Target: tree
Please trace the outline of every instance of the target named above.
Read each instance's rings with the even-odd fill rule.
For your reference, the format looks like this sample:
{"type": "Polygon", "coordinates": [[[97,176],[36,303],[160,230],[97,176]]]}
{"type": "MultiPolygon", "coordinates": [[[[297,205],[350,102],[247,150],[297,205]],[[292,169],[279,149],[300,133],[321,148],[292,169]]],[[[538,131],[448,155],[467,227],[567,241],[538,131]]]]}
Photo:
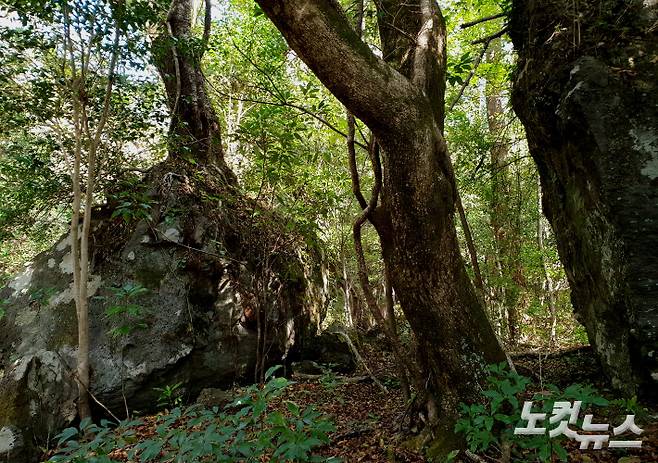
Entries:
{"type": "Polygon", "coordinates": [[[570,283],[576,316],[586,328],[589,339],[613,385],[630,397],[639,390],[655,398],[656,389],[658,338],[658,248],[655,241],[658,236],[658,197],[657,98],[655,57],[658,50],[655,24],[658,8],[655,3],[638,0],[572,3],[558,0],[544,1],[514,1],[511,19],[511,35],[519,56],[518,70],[513,89],[513,106],[526,128],[529,147],[540,173],[544,211],[556,235],[558,249],[570,283]]]}
{"type": "MultiPolygon", "coordinates": [[[[498,323],[506,330],[501,330],[510,345],[518,343],[519,325],[519,281],[522,277],[522,271],[519,252],[516,248],[520,242],[520,224],[521,206],[520,201],[514,201],[512,194],[512,179],[509,162],[509,140],[507,134],[508,123],[500,84],[495,77],[489,79],[486,100],[488,126],[492,142],[490,153],[492,174],[490,215],[495,247],[493,260],[499,283],[494,290],[494,304],[498,306],[498,323]]],[[[493,62],[500,59],[501,44],[499,40],[494,40],[489,47],[488,61],[493,62]]]]}
{"type": "Polygon", "coordinates": [[[72,26],[70,6],[65,2],[62,8],[64,20],[64,60],[69,59],[70,71],[70,103],[73,109],[73,122],[75,137],[72,184],[73,194],[72,216],[70,232],[73,272],[73,289],[77,316],[78,336],[77,366],[76,379],[78,386],[78,412],[81,419],[91,417],[89,388],[90,380],[89,295],[88,291],[90,259],[89,243],[95,186],[98,152],[105,126],[108,119],[113,88],[114,75],[119,55],[120,28],[116,20],[103,25],[93,22],[89,24],[91,31],[89,43],[85,45],[86,39],[85,34],[89,32],[86,28],[72,26]],[[90,124],[91,115],[86,94],[91,90],[88,85],[89,57],[93,54],[102,56],[104,47],[108,49],[109,61],[106,82],[99,114],[96,115],[96,126],[90,124]],[[81,171],[83,155],[87,171],[84,194],[82,190],[81,171]],[[113,39],[109,45],[105,44],[101,34],[109,32],[110,28],[114,28],[113,39]],[[84,203],[84,211],[81,218],[80,209],[84,203]]]}
{"type": "Polygon", "coordinates": [[[455,181],[442,132],[443,128],[445,75],[445,28],[439,7],[432,1],[408,2],[383,1],[378,4],[381,40],[386,61],[376,57],[351,26],[340,6],[332,0],[260,1],[259,5],[280,30],[292,48],[339,100],[371,129],[382,151],[382,177],[381,198],[375,197],[366,209],[367,216],[380,234],[384,259],[390,271],[392,285],[417,339],[430,400],[427,412],[430,423],[437,425],[449,436],[459,401],[476,399],[485,364],[504,360],[504,355],[465,270],[458,246],[454,222],[455,181]]]}
{"type": "Polygon", "coordinates": [[[209,40],[211,28],[211,0],[205,0],[203,37],[199,40],[193,32],[194,0],[172,0],[165,20],[160,25],[160,29],[154,42],[153,51],[154,61],[165,85],[171,117],[169,135],[172,146],[172,153],[185,159],[202,164],[217,167],[225,180],[234,182],[234,176],[225,165],[221,138],[219,121],[207,94],[205,79],[201,67],[201,61],[209,40]]]}

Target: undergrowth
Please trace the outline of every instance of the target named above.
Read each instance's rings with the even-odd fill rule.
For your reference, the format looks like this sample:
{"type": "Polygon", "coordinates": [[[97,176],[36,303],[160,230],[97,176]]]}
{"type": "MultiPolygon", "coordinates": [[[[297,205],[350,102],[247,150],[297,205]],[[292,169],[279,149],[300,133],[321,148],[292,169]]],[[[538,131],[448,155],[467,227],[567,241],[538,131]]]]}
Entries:
{"type": "Polygon", "coordinates": [[[216,407],[210,409],[197,405],[184,408],[176,407],[169,412],[158,416],[154,435],[146,439],[139,439],[138,430],[145,422],[139,419],[123,421],[115,425],[106,420],[98,426],[87,419],[82,421],[79,427],[65,429],[58,437],[59,452],[47,461],[66,463],[111,463],[119,451],[125,450],[125,455],[130,461],[195,463],[200,462],[260,462],[263,456],[268,455],[272,462],[336,462],[340,460],[312,454],[314,450],[329,443],[328,433],[334,431],[334,425],[311,406],[302,410],[297,404],[291,401],[286,402],[286,413],[274,410],[271,406],[290,383],[287,379],[273,377],[278,366],[267,370],[265,384],[261,387],[257,385],[250,386],[243,395],[221,410],[216,407]]]}

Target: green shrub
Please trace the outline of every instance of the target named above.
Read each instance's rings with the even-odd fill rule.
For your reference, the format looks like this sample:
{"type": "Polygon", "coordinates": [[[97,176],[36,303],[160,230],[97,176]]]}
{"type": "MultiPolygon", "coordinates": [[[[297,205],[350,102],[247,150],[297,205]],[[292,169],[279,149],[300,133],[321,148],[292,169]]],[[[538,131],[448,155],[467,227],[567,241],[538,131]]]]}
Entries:
{"type": "Polygon", "coordinates": [[[158,396],[157,405],[160,408],[173,408],[181,406],[183,401],[183,397],[181,393],[181,389],[182,383],[179,382],[172,385],[167,385],[161,388],[154,388],[154,391],[158,392],[158,396]]]}
{"type": "Polygon", "coordinates": [[[86,420],[77,428],[67,428],[58,437],[58,446],[66,445],[48,461],[71,463],[85,462],[94,463],[111,463],[110,454],[114,449],[128,448],[128,457],[131,461],[150,462],[179,462],[184,463],[207,462],[259,462],[262,455],[270,455],[273,462],[336,462],[336,459],[313,455],[313,450],[329,442],[328,433],[334,431],[334,426],[310,406],[303,410],[293,402],[286,402],[287,414],[268,408],[290,382],[284,378],[273,378],[277,366],[268,370],[264,387],[253,385],[247,389],[245,394],[220,412],[218,408],[208,409],[197,405],[185,408],[175,408],[170,413],[158,416],[154,436],[138,442],[135,428],[144,424],[142,420],[124,421],[113,427],[105,420],[99,427],[86,420]]]}
{"type": "MultiPolygon", "coordinates": [[[[109,333],[114,337],[119,337],[128,335],[137,330],[142,330],[148,328],[147,319],[147,310],[142,306],[134,302],[139,297],[150,292],[147,288],[139,284],[129,282],[120,287],[110,287],[109,289],[113,294],[115,302],[108,307],[105,311],[105,317],[117,322],[118,326],[114,327],[109,333]]],[[[97,299],[106,299],[102,296],[98,296],[97,299]]]]}
{"type": "MultiPolygon", "coordinates": [[[[455,432],[463,434],[466,438],[468,448],[473,452],[483,452],[501,454],[504,447],[510,447],[513,462],[521,462],[552,461],[553,454],[562,461],[567,461],[567,453],[562,444],[567,438],[563,435],[550,439],[548,433],[541,435],[514,435],[514,428],[525,426],[526,421],[521,419],[522,404],[527,396],[526,390],[531,381],[508,368],[507,363],[503,363],[489,366],[488,389],[483,392],[484,402],[469,405],[460,403],[460,418],[456,423],[455,432]]],[[[562,391],[554,385],[544,385],[543,391],[532,396],[534,410],[547,414],[547,420],[540,425],[546,427],[555,402],[562,401],[581,401],[581,413],[592,405],[607,406],[609,401],[599,395],[593,387],[586,385],[574,384],[562,391]]],[[[578,419],[578,425],[582,425],[582,419],[578,419]]]]}

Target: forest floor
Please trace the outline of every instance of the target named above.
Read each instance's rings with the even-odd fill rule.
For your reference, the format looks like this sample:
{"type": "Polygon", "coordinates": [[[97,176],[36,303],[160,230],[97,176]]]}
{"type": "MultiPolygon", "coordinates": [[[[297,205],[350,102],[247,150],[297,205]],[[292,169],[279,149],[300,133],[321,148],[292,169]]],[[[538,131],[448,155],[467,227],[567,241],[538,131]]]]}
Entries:
{"type": "MultiPolygon", "coordinates": [[[[374,375],[388,387],[389,392],[385,393],[373,383],[342,383],[336,378],[336,384],[326,377],[318,381],[299,381],[288,389],[286,398],[300,402],[314,403],[319,410],[330,415],[336,424],[337,430],[333,435],[331,445],[324,448],[320,453],[339,457],[345,462],[421,462],[426,461],[421,452],[413,451],[407,443],[411,436],[405,433],[404,426],[406,421],[404,401],[393,373],[395,369],[392,356],[378,345],[366,343],[361,346],[361,353],[374,375]]],[[[603,396],[612,398],[589,347],[564,348],[549,352],[525,346],[511,354],[518,372],[534,381],[529,390],[529,396],[546,384],[554,384],[562,389],[576,383],[593,385],[603,396]]],[[[642,437],[643,443],[641,449],[623,449],[579,450],[579,443],[574,440],[567,440],[568,462],[598,463],[643,463],[658,462],[658,410],[646,410],[645,416],[637,418],[644,431],[642,437]]],[[[500,460],[482,454],[480,462],[495,462],[500,460]]],[[[368,375],[360,366],[355,375],[368,375]]],[[[478,460],[465,458],[465,463],[478,460]]],[[[615,426],[621,423],[610,423],[615,426]]]]}
{"type": "MultiPolygon", "coordinates": [[[[395,368],[391,354],[381,347],[382,341],[373,340],[360,344],[360,352],[372,373],[388,388],[387,393],[368,379],[369,374],[360,366],[350,377],[331,374],[325,374],[313,379],[292,378],[293,382],[285,389],[277,402],[269,405],[274,408],[284,408],[283,403],[288,400],[293,401],[302,408],[312,404],[335,423],[336,430],[330,435],[331,443],[319,449],[318,453],[325,456],[336,456],[346,463],[359,462],[401,462],[413,463],[426,461],[422,453],[413,449],[408,443],[413,436],[407,430],[408,421],[407,410],[397,381],[393,374],[395,368]]],[[[534,380],[529,395],[540,390],[543,385],[551,383],[563,388],[575,383],[592,385],[607,396],[602,374],[598,369],[589,348],[574,348],[558,350],[547,354],[525,348],[511,354],[518,372],[534,380]]],[[[565,446],[569,454],[567,462],[596,463],[641,463],[658,462],[658,410],[650,410],[637,424],[644,428],[642,448],[629,450],[624,449],[580,450],[575,440],[567,440],[565,446]]],[[[145,439],[155,434],[156,417],[146,417],[137,434],[145,439]]],[[[452,461],[459,462],[492,463],[501,461],[493,455],[472,456],[463,460],[459,457],[452,461]]],[[[125,448],[114,453],[113,460],[128,461],[125,448]]],[[[240,395],[240,387],[231,392],[240,395]]]]}

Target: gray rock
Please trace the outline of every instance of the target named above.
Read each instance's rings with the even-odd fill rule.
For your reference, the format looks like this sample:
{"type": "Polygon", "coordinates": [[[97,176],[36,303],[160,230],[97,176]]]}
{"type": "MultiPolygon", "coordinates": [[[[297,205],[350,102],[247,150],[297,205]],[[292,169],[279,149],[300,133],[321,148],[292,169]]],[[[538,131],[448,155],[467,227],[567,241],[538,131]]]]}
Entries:
{"type": "Polygon", "coordinates": [[[302,360],[312,360],[317,363],[341,373],[351,373],[356,367],[356,359],[346,340],[340,335],[334,332],[324,331],[319,335],[306,338],[300,356],[302,360]]]}
{"type": "MultiPolygon", "coordinates": [[[[199,227],[176,222],[177,235],[168,226],[158,225],[171,240],[158,239],[144,222],[138,222],[128,234],[114,239],[116,223],[102,221],[95,230],[92,242],[103,243],[94,252],[94,264],[90,271],[91,393],[117,416],[125,416],[125,401],[130,410],[147,411],[155,407],[158,395],[154,388],[182,382],[190,398],[205,388],[226,386],[251,377],[256,353],[257,332],[251,328],[243,313],[245,301],[252,301],[257,278],[270,278],[262,287],[281,289],[265,296],[264,311],[272,328],[267,340],[273,343],[267,364],[284,363],[286,357],[299,346],[304,338],[317,330],[327,297],[322,287],[319,262],[303,250],[291,250],[290,254],[300,258],[285,259],[285,268],[273,271],[266,277],[254,270],[259,263],[250,261],[250,249],[222,249],[223,235],[216,230],[226,225],[207,219],[203,228],[213,231],[209,224],[215,223],[214,232],[202,232],[199,227]],[[107,316],[106,309],[123,304],[134,304],[140,307],[139,315],[127,318],[107,316]],[[144,286],[148,291],[134,298],[119,298],[110,290],[127,284],[144,286]],[[178,245],[187,239],[199,249],[212,247],[219,258],[178,245]],[[128,334],[113,336],[112,331],[123,324],[134,327],[128,334]],[[293,270],[299,276],[293,281],[288,276],[293,270]],[[192,229],[191,238],[185,231],[192,229]]],[[[42,444],[76,420],[77,387],[74,380],[77,347],[77,323],[72,291],[70,238],[65,237],[48,251],[40,255],[4,288],[0,288],[0,299],[10,300],[0,326],[0,449],[3,461],[24,463],[39,456],[35,444],[42,444]]]]}
{"type": "Polygon", "coordinates": [[[3,460],[9,460],[13,459],[17,460],[23,457],[24,444],[22,434],[20,431],[15,428],[7,426],[0,428],[0,457],[3,460]]]}
{"type": "Polygon", "coordinates": [[[293,374],[298,373],[296,374],[314,375],[323,374],[325,370],[319,365],[315,362],[310,360],[303,360],[299,362],[292,362],[292,368],[293,374]]]}
{"type": "Polygon", "coordinates": [[[216,388],[204,388],[200,393],[196,401],[196,403],[208,408],[217,407],[221,409],[225,406],[233,401],[234,399],[233,395],[229,392],[222,389],[216,388]]]}

